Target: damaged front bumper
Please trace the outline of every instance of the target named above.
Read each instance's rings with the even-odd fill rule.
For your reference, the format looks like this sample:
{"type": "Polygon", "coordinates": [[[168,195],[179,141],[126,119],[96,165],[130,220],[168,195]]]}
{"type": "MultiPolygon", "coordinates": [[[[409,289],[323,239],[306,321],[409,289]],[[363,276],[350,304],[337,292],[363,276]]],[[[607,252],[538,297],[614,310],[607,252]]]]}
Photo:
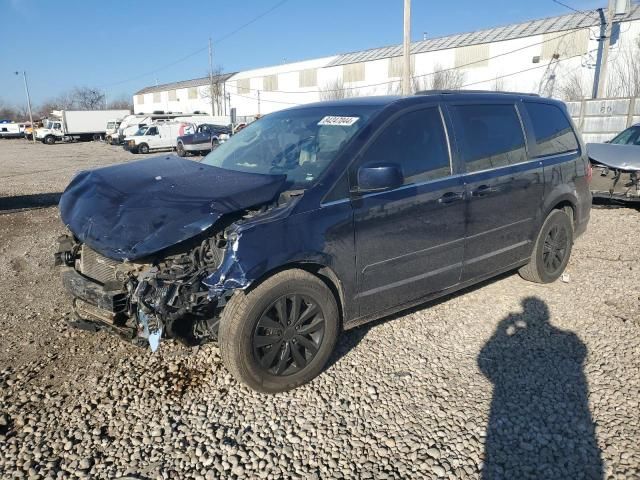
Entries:
{"type": "Polygon", "coordinates": [[[593,175],[590,188],[594,199],[604,201],[611,201],[615,202],[640,204],[640,172],[636,170],[627,170],[616,168],[601,164],[593,163],[593,175]]]}
{"type": "Polygon", "coordinates": [[[217,330],[221,311],[234,290],[248,285],[243,276],[235,277],[239,267],[234,265],[235,253],[231,247],[229,256],[223,254],[227,251],[214,245],[220,238],[206,239],[189,251],[148,263],[121,262],[104,257],[71,237],[65,235],[59,239],[59,247],[55,257],[55,264],[60,268],[63,285],[68,293],[73,297],[74,317],[73,325],[85,329],[90,324],[97,328],[106,328],[135,343],[148,343],[153,351],[157,349],[161,338],[175,338],[189,345],[199,344],[217,339],[217,330]]]}

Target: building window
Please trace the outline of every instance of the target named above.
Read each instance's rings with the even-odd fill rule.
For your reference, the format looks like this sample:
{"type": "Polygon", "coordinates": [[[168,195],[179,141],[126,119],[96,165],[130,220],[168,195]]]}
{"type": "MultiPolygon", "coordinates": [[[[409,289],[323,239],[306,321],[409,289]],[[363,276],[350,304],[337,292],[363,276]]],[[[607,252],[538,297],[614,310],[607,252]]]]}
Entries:
{"type": "Polygon", "coordinates": [[[554,58],[566,58],[584,54],[588,52],[589,32],[587,28],[570,33],[562,32],[547,33],[543,35],[542,54],[542,60],[549,60],[553,59],[555,55],[560,56],[554,58]]]}
{"type": "Polygon", "coordinates": [[[276,75],[271,75],[263,77],[263,87],[264,91],[277,91],[278,89],[278,76],[276,75]]]}
{"type": "Polygon", "coordinates": [[[317,86],[317,69],[307,69],[299,72],[299,87],[303,88],[306,87],[313,87],[317,86]]]}
{"type": "Polygon", "coordinates": [[[469,68],[474,68],[487,67],[489,64],[489,44],[481,44],[477,45],[473,45],[461,47],[455,49],[455,67],[458,68],[462,67],[469,68]]]}
{"type": "Polygon", "coordinates": [[[241,95],[246,95],[250,93],[250,79],[248,78],[246,79],[240,79],[236,81],[237,89],[237,93],[241,95]]]}
{"type": "MultiPolygon", "coordinates": [[[[403,57],[399,56],[400,57],[395,57],[389,58],[388,69],[388,78],[398,78],[402,76],[403,66],[403,57]]],[[[411,74],[413,75],[415,68],[415,56],[411,54],[410,58],[411,66],[411,74]]]]}
{"type": "Polygon", "coordinates": [[[135,102],[137,105],[141,105],[144,104],[144,95],[136,95],[135,98],[135,102]]]}
{"type": "Polygon", "coordinates": [[[177,99],[177,93],[175,89],[174,90],[170,90],[168,93],[168,100],[171,101],[176,101],[177,99]]]}
{"type": "Polygon", "coordinates": [[[198,97],[198,91],[197,87],[192,87],[188,89],[188,99],[192,100],[193,99],[197,99],[198,97]]]}
{"type": "Polygon", "coordinates": [[[161,101],[161,92],[154,92],[153,95],[153,103],[160,103],[161,101]]]}
{"type": "Polygon", "coordinates": [[[365,77],[365,64],[361,62],[359,63],[355,63],[343,66],[343,82],[347,83],[350,82],[355,82],[364,81],[365,77]]]}

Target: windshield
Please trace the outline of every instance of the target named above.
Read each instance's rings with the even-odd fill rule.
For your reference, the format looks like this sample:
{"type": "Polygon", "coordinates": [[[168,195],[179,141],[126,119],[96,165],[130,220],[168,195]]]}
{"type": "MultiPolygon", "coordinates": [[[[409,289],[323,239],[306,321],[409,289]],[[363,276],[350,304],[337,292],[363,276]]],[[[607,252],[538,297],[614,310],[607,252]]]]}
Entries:
{"type": "Polygon", "coordinates": [[[354,106],[328,107],[313,107],[276,112],[254,122],[206,156],[202,163],[230,170],[263,174],[286,174],[290,188],[306,189],[311,186],[332,161],[344,145],[366,124],[369,119],[380,108],[380,106],[354,106]]]}
{"type": "Polygon", "coordinates": [[[625,130],[618,135],[609,142],[615,144],[640,144],[640,126],[634,126],[625,130]]]}
{"type": "Polygon", "coordinates": [[[139,136],[144,135],[149,127],[141,127],[132,135],[137,136],[139,136]]]}

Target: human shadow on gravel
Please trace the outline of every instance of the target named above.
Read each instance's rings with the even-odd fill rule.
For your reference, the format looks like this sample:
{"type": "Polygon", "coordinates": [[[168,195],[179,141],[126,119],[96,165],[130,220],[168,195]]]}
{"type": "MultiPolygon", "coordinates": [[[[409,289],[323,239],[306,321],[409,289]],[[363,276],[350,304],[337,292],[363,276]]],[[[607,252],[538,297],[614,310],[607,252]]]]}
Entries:
{"type": "Polygon", "coordinates": [[[523,312],[510,314],[500,322],[494,334],[482,349],[478,357],[478,365],[481,371],[494,385],[490,416],[486,431],[485,454],[482,478],[486,480],[507,479],[603,479],[603,463],[596,439],[594,425],[588,405],[588,385],[582,368],[588,349],[576,334],[553,327],[549,321],[549,310],[544,301],[535,297],[528,297],[522,301],[523,312]]]}

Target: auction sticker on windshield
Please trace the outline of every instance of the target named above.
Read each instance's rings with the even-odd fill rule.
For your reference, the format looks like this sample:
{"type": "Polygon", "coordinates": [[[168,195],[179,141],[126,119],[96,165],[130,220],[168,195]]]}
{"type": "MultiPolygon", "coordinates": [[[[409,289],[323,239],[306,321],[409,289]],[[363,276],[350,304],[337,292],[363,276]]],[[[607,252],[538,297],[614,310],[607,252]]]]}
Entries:
{"type": "Polygon", "coordinates": [[[350,126],[354,124],[360,117],[333,116],[326,116],[318,122],[319,126],[331,125],[336,126],[350,126]]]}

